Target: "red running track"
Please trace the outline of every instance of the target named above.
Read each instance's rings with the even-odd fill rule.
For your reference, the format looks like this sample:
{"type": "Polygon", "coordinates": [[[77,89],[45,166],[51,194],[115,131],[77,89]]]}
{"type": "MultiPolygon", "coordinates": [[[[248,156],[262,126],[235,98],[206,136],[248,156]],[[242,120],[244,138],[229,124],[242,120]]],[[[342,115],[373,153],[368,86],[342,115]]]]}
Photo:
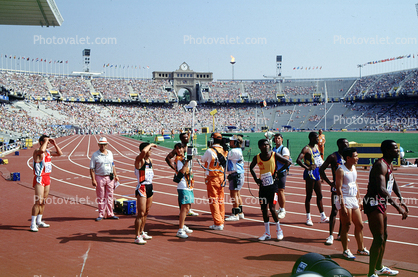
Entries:
{"type": "MultiPolygon", "coordinates": [[[[152,155],[155,174],[154,181],[154,201],[145,229],[154,238],[145,245],[134,244],[134,216],[121,215],[119,220],[93,221],[97,216],[95,194],[89,175],[89,164],[92,153],[98,149],[97,143],[99,136],[75,136],[56,139],[64,154],[62,157],[54,157],[51,190],[44,216],[45,221],[52,226],[35,233],[29,231],[31,208],[33,204],[32,173],[32,157],[33,149],[21,150],[19,156],[8,155],[9,165],[0,165],[0,170],[6,179],[1,180],[2,199],[1,204],[1,240],[0,254],[2,258],[2,276],[113,276],[125,274],[146,276],[290,276],[295,261],[302,255],[313,251],[332,258],[355,276],[366,276],[368,265],[368,257],[358,256],[356,261],[348,261],[342,258],[342,246],[337,240],[330,247],[324,244],[328,234],[328,224],[320,224],[315,195],[310,203],[314,226],[305,226],[304,196],[304,182],[302,178],[302,170],[298,167],[292,167],[286,183],[287,215],[281,222],[285,240],[260,242],[256,239],[264,232],[261,213],[257,200],[251,194],[258,196],[257,187],[251,179],[241,191],[244,202],[245,219],[237,222],[226,223],[224,231],[212,231],[207,228],[213,224],[208,205],[203,201],[207,196],[205,188],[203,171],[196,164],[194,168],[196,181],[194,190],[196,203],[191,207],[201,215],[194,217],[187,217],[186,224],[195,231],[187,240],[175,237],[178,226],[178,211],[176,185],[172,182],[173,172],[163,161],[170,149],[160,147],[153,149],[152,155]],[[6,180],[11,172],[21,172],[21,181],[6,180]]],[[[388,211],[388,230],[389,234],[384,261],[385,265],[400,270],[400,276],[418,276],[418,203],[411,200],[409,218],[403,222],[392,206],[388,211]]],[[[115,135],[108,135],[109,149],[113,152],[121,185],[115,192],[115,197],[133,199],[136,180],[133,170],[134,159],[138,153],[139,141],[115,135]]],[[[402,168],[395,171],[395,177],[405,198],[417,199],[418,192],[416,180],[418,176],[417,168],[402,168]]],[[[369,171],[358,170],[358,179],[361,195],[365,194],[369,171]]],[[[323,185],[325,212],[330,213],[330,195],[328,185],[323,185]]],[[[365,245],[369,249],[372,241],[367,222],[364,226],[365,245]]],[[[355,253],[356,245],[351,227],[349,247],[355,253]]],[[[227,204],[227,215],[233,206],[227,204]]],[[[271,225],[272,235],[275,227],[271,225]]]]}

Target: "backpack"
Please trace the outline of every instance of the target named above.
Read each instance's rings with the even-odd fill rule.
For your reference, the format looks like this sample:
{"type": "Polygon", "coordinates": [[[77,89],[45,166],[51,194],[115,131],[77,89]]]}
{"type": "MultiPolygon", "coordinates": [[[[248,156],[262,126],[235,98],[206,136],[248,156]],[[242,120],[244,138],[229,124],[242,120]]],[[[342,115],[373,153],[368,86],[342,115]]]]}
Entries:
{"type": "Polygon", "coordinates": [[[224,168],[226,168],[227,161],[225,156],[220,153],[215,149],[217,148],[211,147],[211,149],[213,149],[216,153],[219,164],[224,168]]]}

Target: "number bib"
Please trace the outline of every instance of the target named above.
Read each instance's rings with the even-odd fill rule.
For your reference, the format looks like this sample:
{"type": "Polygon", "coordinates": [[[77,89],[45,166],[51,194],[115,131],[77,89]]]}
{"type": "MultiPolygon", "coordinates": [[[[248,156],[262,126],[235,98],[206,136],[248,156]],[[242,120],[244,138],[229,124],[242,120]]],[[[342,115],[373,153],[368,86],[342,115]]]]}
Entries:
{"type": "Polygon", "coordinates": [[[262,185],[265,186],[269,186],[273,184],[273,177],[271,173],[272,172],[268,172],[261,174],[261,178],[260,178],[262,182],[262,185]]]}
{"type": "Polygon", "coordinates": [[[152,178],[153,180],[154,173],[152,168],[149,168],[148,164],[147,166],[146,164],[145,173],[145,180],[149,182],[150,183],[152,183],[152,178]]]}
{"type": "Polygon", "coordinates": [[[357,196],[357,186],[355,182],[350,182],[348,185],[348,196],[357,196]]]}
{"type": "Polygon", "coordinates": [[[51,173],[52,169],[52,163],[50,162],[45,162],[45,173],[51,173]]]}
{"type": "Polygon", "coordinates": [[[392,173],[389,175],[389,179],[387,183],[387,190],[389,194],[390,196],[393,190],[393,186],[394,182],[393,174],[392,173]]]}

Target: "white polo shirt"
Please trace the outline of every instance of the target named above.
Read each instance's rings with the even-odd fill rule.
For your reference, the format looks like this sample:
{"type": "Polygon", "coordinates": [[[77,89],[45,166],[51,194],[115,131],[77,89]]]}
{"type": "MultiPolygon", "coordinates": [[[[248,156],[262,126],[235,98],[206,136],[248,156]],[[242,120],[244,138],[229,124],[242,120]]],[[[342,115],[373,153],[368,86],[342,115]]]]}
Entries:
{"type": "Polygon", "coordinates": [[[90,165],[90,169],[94,169],[96,175],[101,176],[106,176],[111,175],[109,174],[113,172],[113,164],[114,166],[113,159],[113,155],[111,151],[107,150],[107,155],[103,154],[100,150],[98,150],[92,154],[90,165]]]}

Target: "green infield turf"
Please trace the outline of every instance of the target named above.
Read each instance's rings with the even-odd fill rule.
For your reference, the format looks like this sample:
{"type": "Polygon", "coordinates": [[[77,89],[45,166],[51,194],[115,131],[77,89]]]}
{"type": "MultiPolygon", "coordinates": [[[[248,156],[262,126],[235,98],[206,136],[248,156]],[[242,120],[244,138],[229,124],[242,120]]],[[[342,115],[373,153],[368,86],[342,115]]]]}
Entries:
{"type": "MultiPolygon", "coordinates": [[[[391,139],[399,143],[405,149],[405,158],[418,158],[418,133],[403,133],[381,132],[324,132],[326,137],[325,152],[325,157],[337,150],[336,140],[340,138],[346,138],[349,142],[366,143],[380,143],[384,140],[391,139]]],[[[291,157],[294,163],[298,155],[304,146],[308,144],[308,136],[309,132],[283,132],[284,145],[289,147],[291,153],[291,157]]],[[[264,133],[237,133],[244,135],[244,139],[250,140],[250,146],[243,151],[246,161],[251,160],[254,155],[260,153],[257,145],[258,140],[264,138],[264,133]]],[[[195,144],[200,155],[204,153],[210,134],[198,134],[195,144]]],[[[177,134],[174,139],[166,139],[160,142],[156,142],[156,144],[170,148],[173,148],[174,144],[180,142],[177,134]]],[[[136,136],[129,136],[140,141],[155,142],[155,136],[143,135],[138,135],[136,136]]]]}

